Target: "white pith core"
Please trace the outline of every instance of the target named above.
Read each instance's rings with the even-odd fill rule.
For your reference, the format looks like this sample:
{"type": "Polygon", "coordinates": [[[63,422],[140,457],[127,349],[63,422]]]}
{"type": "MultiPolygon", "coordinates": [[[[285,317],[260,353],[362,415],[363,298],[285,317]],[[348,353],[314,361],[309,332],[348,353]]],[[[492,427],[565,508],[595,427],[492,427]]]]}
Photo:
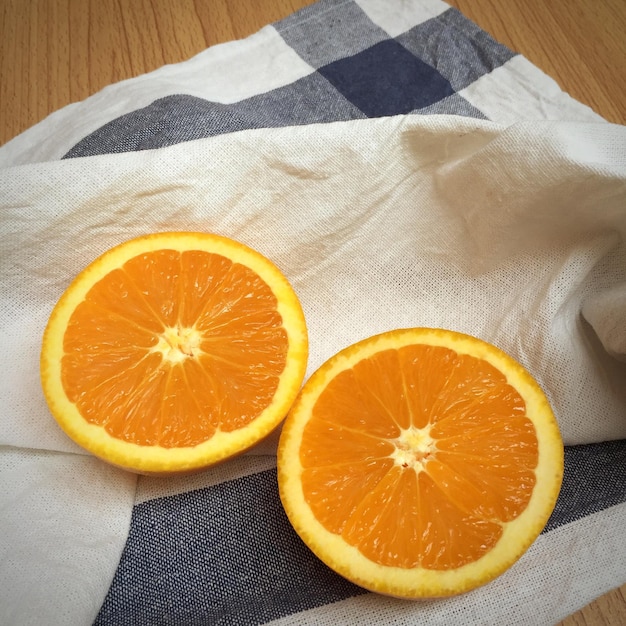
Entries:
{"type": "Polygon", "coordinates": [[[177,363],[189,358],[196,357],[201,351],[201,347],[202,333],[192,327],[167,327],[159,337],[157,345],[152,348],[152,352],[160,352],[164,360],[173,363],[177,363]]]}
{"type": "Polygon", "coordinates": [[[390,441],[395,445],[395,449],[390,455],[396,465],[406,469],[411,468],[418,472],[424,470],[424,463],[435,453],[436,447],[436,441],[430,436],[430,424],[422,428],[416,428],[412,426],[407,429],[401,431],[400,436],[390,441]]]}

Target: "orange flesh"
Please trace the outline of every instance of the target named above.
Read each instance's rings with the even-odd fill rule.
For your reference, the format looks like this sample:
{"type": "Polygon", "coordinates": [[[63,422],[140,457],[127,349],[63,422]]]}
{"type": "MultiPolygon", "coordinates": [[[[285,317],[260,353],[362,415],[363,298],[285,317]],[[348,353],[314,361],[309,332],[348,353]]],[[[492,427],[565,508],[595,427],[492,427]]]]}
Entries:
{"type": "Polygon", "coordinates": [[[377,353],[336,376],[320,395],[304,431],[300,451],[304,495],[314,514],[327,530],[340,535],[368,558],[383,565],[406,568],[453,569],[478,559],[495,545],[502,534],[503,524],[516,518],[526,508],[535,484],[535,469],[538,459],[538,443],[532,422],[525,416],[525,403],[498,370],[485,361],[438,346],[415,345],[377,353]]]}
{"type": "Polygon", "coordinates": [[[217,430],[232,431],[248,425],[270,404],[286,362],[288,341],[277,306],[276,298],[266,283],[253,271],[220,255],[199,251],[160,250],[139,255],[112,271],[90,289],[84,301],[75,308],[65,333],[62,378],[65,392],[88,422],[103,426],[111,436],[139,445],[171,447],[194,446],[212,437],[217,430]]]}

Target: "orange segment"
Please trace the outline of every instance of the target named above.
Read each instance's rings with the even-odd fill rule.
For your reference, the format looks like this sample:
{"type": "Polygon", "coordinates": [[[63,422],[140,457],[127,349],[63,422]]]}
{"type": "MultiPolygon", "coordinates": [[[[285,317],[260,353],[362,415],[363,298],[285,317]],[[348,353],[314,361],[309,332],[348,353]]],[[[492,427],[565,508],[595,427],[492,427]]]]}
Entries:
{"type": "MultiPolygon", "coordinates": [[[[181,271],[180,252],[168,249],[161,249],[140,254],[126,261],[123,266],[123,271],[137,288],[138,296],[135,300],[138,304],[141,300],[149,308],[155,319],[160,321],[164,327],[172,327],[179,323],[179,313],[181,282],[181,271]]],[[[93,289],[99,289],[100,285],[96,284],[93,289]]],[[[130,292],[126,298],[132,297],[130,292]]]]}
{"type": "Polygon", "coordinates": [[[68,434],[91,452],[109,461],[137,471],[161,473],[201,468],[245,449],[269,433],[282,420],[298,390],[306,368],[307,338],[303,314],[295,293],[279,270],[263,256],[237,242],[213,235],[197,233],[161,233],[125,242],[98,258],[73,281],[53,311],[43,338],[41,365],[43,391],[54,416],[68,434]]]}
{"type": "Polygon", "coordinates": [[[190,250],[183,252],[181,257],[182,269],[182,280],[180,286],[180,322],[183,327],[189,327],[197,323],[204,310],[209,316],[212,308],[226,305],[220,299],[224,297],[221,284],[233,265],[232,261],[220,255],[207,255],[200,251],[190,250]]]}
{"type": "Polygon", "coordinates": [[[488,582],[516,561],[544,527],[556,501],[563,472],[563,448],[555,418],[541,389],[523,368],[500,350],[475,338],[450,331],[430,329],[409,329],[388,332],[353,345],[331,358],[307,381],[284,424],[278,452],[279,485],[282,501],[295,529],[318,556],[342,575],[371,590],[406,597],[448,596],[488,582]]]}
{"type": "MultiPolygon", "coordinates": [[[[99,311],[101,315],[107,315],[115,320],[122,319],[132,323],[138,329],[145,329],[153,334],[164,331],[164,325],[161,319],[157,317],[141,293],[138,286],[133,282],[127,272],[122,269],[114,269],[104,277],[88,293],[84,301],[80,306],[85,309],[86,316],[88,310],[99,311]]],[[[77,309],[73,316],[74,321],[80,324],[81,312],[77,309]]],[[[91,324],[82,323],[83,327],[90,328],[91,324]]]]}

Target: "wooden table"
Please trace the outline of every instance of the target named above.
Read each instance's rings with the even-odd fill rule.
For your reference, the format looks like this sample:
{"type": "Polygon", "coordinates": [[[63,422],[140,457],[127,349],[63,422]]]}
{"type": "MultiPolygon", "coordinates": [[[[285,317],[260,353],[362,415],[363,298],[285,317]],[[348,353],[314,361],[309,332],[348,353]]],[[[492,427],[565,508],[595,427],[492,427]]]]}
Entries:
{"type": "MultiPolygon", "coordinates": [[[[244,37],[308,4],[310,0],[82,0],[0,0],[0,145],[66,104],[84,99],[111,83],[153,70],[165,64],[182,61],[214,44],[244,37]]],[[[447,0],[502,43],[522,54],[557,81],[563,89],[613,123],[626,124],[626,1],[620,0],[447,0]]],[[[564,626],[600,626],[626,623],[626,588],[625,584],[562,622],[564,626]]]]}

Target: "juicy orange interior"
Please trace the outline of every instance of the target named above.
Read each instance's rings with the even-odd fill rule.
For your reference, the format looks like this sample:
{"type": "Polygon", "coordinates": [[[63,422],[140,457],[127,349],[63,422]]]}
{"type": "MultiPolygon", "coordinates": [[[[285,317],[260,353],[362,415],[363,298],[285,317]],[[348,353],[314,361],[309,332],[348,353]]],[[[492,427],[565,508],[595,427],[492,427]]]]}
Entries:
{"type": "Polygon", "coordinates": [[[502,534],[502,525],[518,516],[526,507],[534,487],[538,447],[534,426],[525,414],[525,402],[499,370],[483,360],[437,346],[415,345],[378,353],[337,375],[321,393],[304,431],[300,450],[304,495],[315,516],[327,530],[340,535],[370,559],[382,565],[443,570],[462,566],[479,558],[493,547],[502,534]]]}
{"type": "Polygon", "coordinates": [[[139,255],[108,274],[93,286],[72,314],[64,338],[62,377],[65,392],[87,421],[104,427],[111,436],[140,445],[159,445],[165,447],[194,446],[212,437],[216,430],[231,431],[245,426],[257,417],[271,402],[286,362],[288,341],[277,306],[277,299],[267,284],[249,268],[219,255],[201,251],[160,250],[139,255]]]}

